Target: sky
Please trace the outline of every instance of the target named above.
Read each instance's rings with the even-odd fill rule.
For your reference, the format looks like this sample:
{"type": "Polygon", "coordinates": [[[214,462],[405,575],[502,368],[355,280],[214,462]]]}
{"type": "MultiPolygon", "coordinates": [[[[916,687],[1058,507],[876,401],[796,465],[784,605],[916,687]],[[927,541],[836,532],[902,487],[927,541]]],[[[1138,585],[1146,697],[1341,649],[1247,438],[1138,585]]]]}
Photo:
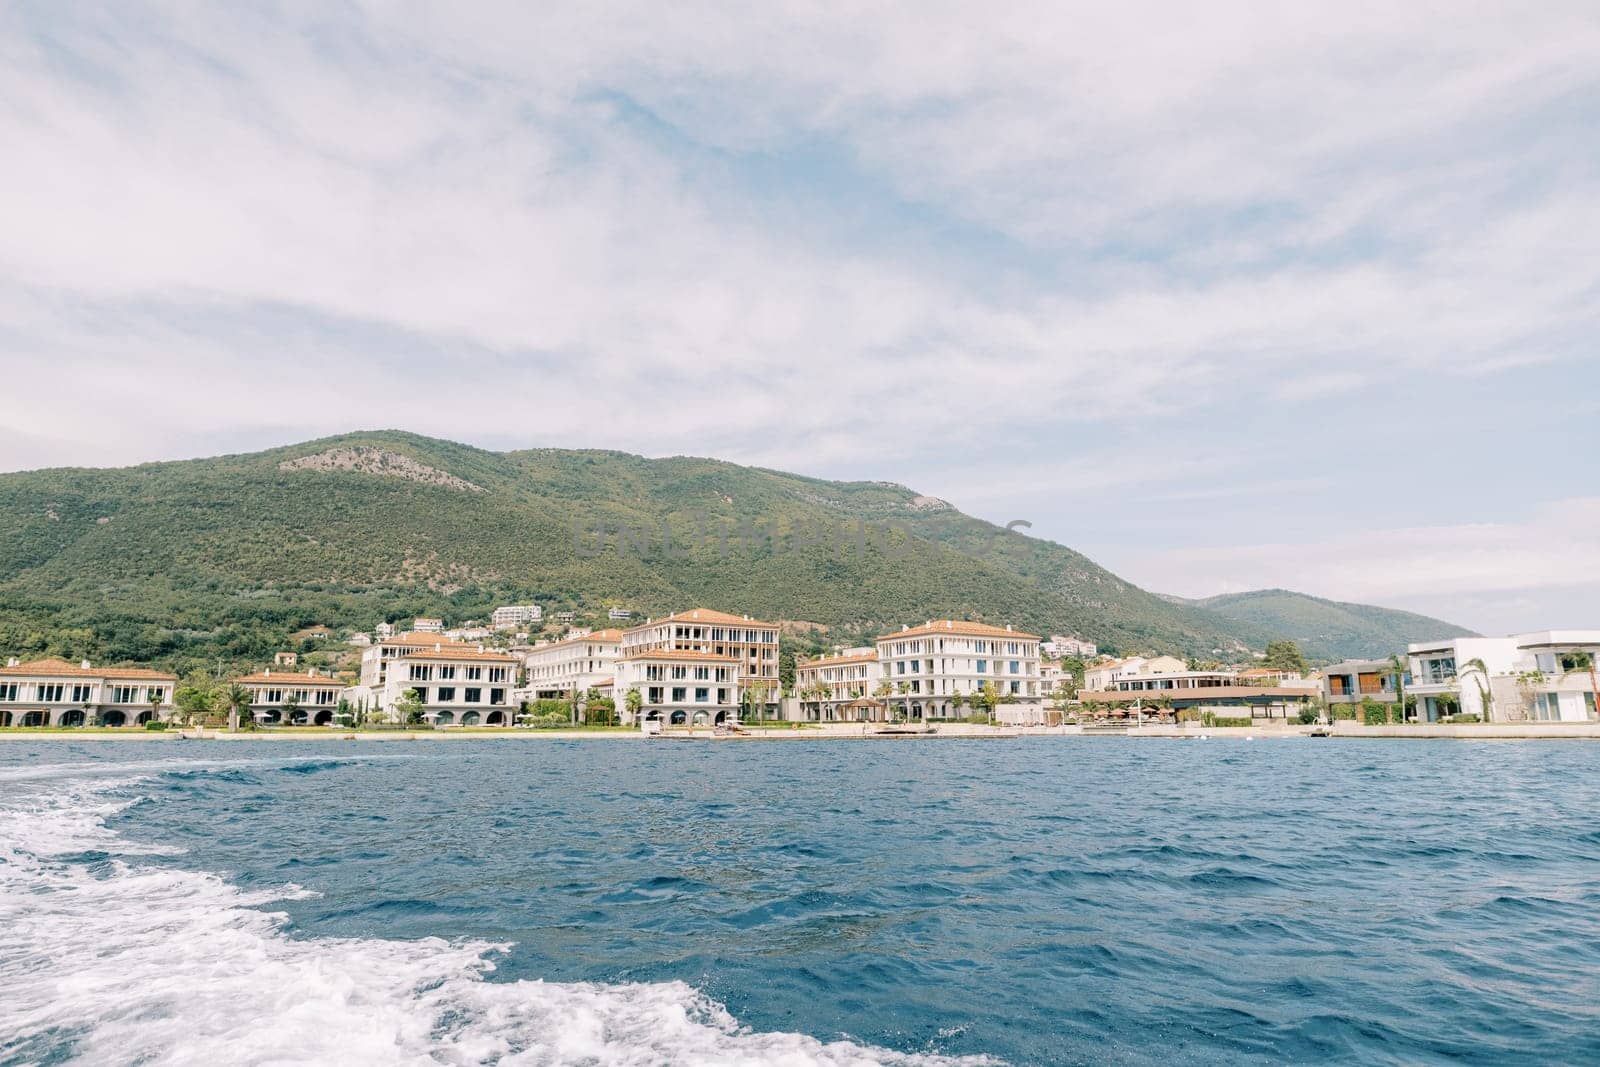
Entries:
{"type": "Polygon", "coordinates": [[[921,3],[587,4],[364,2],[165,4],[11,0],[0,13],[0,470],[131,463],[253,450],[356,429],[401,428],[494,448],[565,446],[718,457],[825,477],[900,481],[998,523],[1020,518],[1147,588],[1193,597],[1269,586],[1418,610],[1489,633],[1600,623],[1600,6],[1572,3],[921,3]]]}

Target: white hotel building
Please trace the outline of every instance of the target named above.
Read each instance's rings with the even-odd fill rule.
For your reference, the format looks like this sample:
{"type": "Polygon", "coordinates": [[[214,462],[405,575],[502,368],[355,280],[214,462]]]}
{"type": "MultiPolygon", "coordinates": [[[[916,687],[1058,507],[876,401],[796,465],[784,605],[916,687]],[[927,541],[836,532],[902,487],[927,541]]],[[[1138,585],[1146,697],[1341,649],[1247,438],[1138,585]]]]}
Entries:
{"type": "Polygon", "coordinates": [[[800,721],[880,721],[887,717],[887,704],[875,694],[882,677],[877,650],[873,648],[847,649],[835,655],[795,662],[795,695],[798,701],[800,721]]]}
{"type": "MultiPolygon", "coordinates": [[[[659,650],[700,652],[715,657],[729,657],[738,663],[739,690],[761,689],[764,708],[760,715],[765,718],[780,699],[778,625],[710,609],[698,608],[642,624],[622,631],[620,658],[624,660],[646,651],[659,650]]],[[[620,708],[629,686],[619,676],[615,692],[620,708]]]]}
{"type": "Polygon", "coordinates": [[[258,723],[269,725],[302,725],[325,726],[333,724],[338,703],[346,688],[345,683],[312,670],[301,672],[268,670],[232,679],[251,693],[250,708],[252,716],[258,723]]]}
{"type": "Polygon", "coordinates": [[[0,671],[0,726],[99,726],[116,727],[140,725],[153,719],[170,718],[177,676],[141,668],[93,668],[87,659],[76,665],[57,659],[43,659],[22,663],[13,657],[0,671]]]}
{"type": "Polygon", "coordinates": [[[390,720],[398,719],[398,707],[407,690],[415,690],[423,705],[424,720],[439,725],[512,725],[517,707],[511,696],[520,662],[510,655],[486,651],[482,646],[450,642],[437,635],[412,632],[380,642],[363,651],[359,684],[346,693],[352,704],[375,710],[390,720]]]}
{"type": "Polygon", "coordinates": [[[737,657],[696,650],[648,649],[626,654],[616,661],[615,686],[618,711],[625,726],[655,720],[669,726],[707,726],[738,720],[741,700],[741,669],[744,661],[737,657]],[[637,689],[642,701],[637,718],[626,708],[626,692],[637,689]]]}
{"type": "Polygon", "coordinates": [[[1010,701],[995,708],[998,721],[1013,724],[1031,724],[1044,722],[1044,696],[1041,692],[1039,636],[1004,627],[949,619],[932,621],[879,637],[876,642],[881,678],[894,688],[887,698],[893,710],[900,710],[910,719],[953,718],[969,713],[950,699],[960,693],[971,701],[990,683],[1010,701]]]}
{"type": "Polygon", "coordinates": [[[573,636],[559,641],[540,644],[519,651],[526,675],[526,684],[518,690],[518,698],[527,700],[569,697],[575,692],[581,695],[589,689],[611,686],[615,677],[617,661],[621,653],[621,630],[605,629],[573,636]]]}

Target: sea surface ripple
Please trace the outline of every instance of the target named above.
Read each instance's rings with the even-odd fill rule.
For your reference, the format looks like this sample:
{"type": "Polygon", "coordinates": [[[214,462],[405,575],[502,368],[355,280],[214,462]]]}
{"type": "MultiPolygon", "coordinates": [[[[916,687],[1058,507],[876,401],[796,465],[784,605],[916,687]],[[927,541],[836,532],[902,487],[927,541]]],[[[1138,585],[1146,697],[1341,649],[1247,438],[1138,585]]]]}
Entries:
{"type": "Polygon", "coordinates": [[[1600,1063],[1600,744],[1418,741],[1042,738],[1029,740],[687,744],[544,740],[419,744],[0,744],[0,1064],[887,1064],[1600,1063]]]}

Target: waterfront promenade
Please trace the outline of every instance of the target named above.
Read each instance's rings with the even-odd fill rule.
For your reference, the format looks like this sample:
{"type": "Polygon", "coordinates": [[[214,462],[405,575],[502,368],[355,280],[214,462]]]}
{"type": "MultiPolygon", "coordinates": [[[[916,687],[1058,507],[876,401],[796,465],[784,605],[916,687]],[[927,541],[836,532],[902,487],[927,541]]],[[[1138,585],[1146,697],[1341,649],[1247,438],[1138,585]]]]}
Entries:
{"type": "Polygon", "coordinates": [[[1226,727],[1163,724],[1098,730],[1074,724],[1049,727],[1002,726],[962,723],[939,723],[928,733],[896,732],[876,724],[840,723],[746,728],[738,734],[718,734],[711,728],[675,729],[654,737],[629,728],[592,729],[457,728],[402,730],[361,730],[318,728],[271,728],[233,733],[215,727],[150,731],[135,729],[0,729],[0,742],[83,740],[142,742],[216,741],[352,741],[577,740],[749,742],[754,741],[1017,739],[1069,736],[1146,738],[1163,740],[1230,739],[1300,739],[1335,740],[1340,738],[1494,740],[1600,740],[1600,722],[1571,723],[1543,722],[1481,724],[1433,723],[1375,726],[1343,721],[1330,725],[1301,725],[1226,727]]]}

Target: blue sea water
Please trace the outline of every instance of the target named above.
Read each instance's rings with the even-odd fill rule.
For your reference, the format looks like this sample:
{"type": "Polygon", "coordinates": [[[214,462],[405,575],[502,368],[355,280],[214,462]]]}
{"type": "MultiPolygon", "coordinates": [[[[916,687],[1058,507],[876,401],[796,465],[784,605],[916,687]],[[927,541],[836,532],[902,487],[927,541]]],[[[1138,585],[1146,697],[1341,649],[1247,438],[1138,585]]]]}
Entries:
{"type": "Polygon", "coordinates": [[[914,1064],[1600,1063],[1600,744],[1213,739],[1200,742],[1061,737],[1018,740],[697,744],[540,740],[427,743],[0,744],[0,1063],[914,1064]]]}

